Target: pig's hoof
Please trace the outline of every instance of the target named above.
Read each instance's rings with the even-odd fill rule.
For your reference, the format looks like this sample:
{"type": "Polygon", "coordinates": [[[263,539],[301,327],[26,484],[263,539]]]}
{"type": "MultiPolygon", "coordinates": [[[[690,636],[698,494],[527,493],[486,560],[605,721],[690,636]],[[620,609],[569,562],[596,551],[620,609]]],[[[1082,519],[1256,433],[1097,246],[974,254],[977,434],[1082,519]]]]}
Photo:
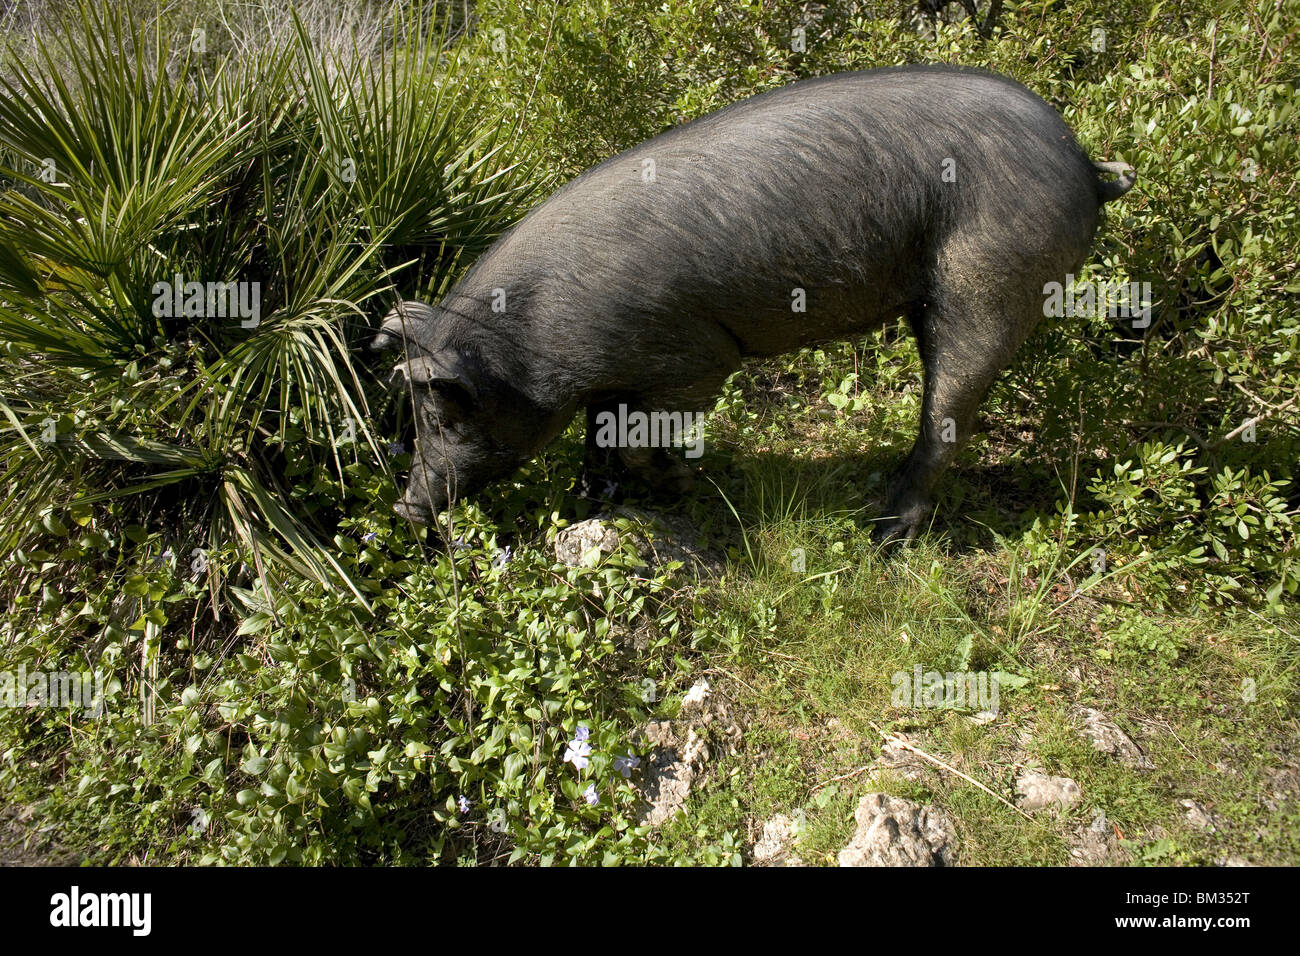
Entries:
{"type": "Polygon", "coordinates": [[[909,524],[896,519],[878,521],[873,530],[872,535],[873,544],[887,551],[893,551],[910,541],[916,534],[915,529],[909,524]]]}
{"type": "Polygon", "coordinates": [[[925,520],[930,510],[927,505],[915,504],[908,506],[891,509],[889,515],[877,521],[872,534],[873,542],[878,546],[893,550],[915,538],[923,528],[925,520]]]}

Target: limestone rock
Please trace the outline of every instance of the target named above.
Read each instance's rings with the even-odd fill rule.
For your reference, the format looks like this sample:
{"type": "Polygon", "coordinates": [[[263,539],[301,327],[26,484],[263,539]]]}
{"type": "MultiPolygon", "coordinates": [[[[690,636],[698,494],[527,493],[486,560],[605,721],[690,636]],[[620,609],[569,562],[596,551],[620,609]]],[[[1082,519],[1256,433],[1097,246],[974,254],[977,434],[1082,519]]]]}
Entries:
{"type": "Polygon", "coordinates": [[[1081,732],[1090,740],[1097,751],[1108,754],[1127,766],[1145,770],[1154,769],[1154,763],[1133,740],[1102,712],[1092,708],[1078,706],[1071,708],[1071,715],[1082,723],[1081,732]]]}
{"type": "Polygon", "coordinates": [[[734,748],[741,738],[740,728],[732,718],[730,705],[723,696],[712,690],[708,681],[702,679],[687,691],[677,719],[650,721],[645,728],[646,737],[654,749],[647,762],[641,790],[644,802],[639,815],[641,823],[658,826],[682,808],[713,755],[710,742],[726,750],[734,748]]]}
{"type": "Polygon", "coordinates": [[[778,814],[764,824],[761,835],[752,848],[752,861],[755,866],[796,867],[804,865],[794,851],[799,835],[799,822],[795,817],[785,814],[778,814]]]}
{"type": "Polygon", "coordinates": [[[1046,808],[1066,808],[1076,803],[1082,794],[1077,782],[1067,777],[1049,775],[1039,771],[1030,770],[1023,773],[1017,779],[1018,805],[1029,813],[1046,808]]]}
{"type": "Polygon", "coordinates": [[[1221,821],[1218,815],[1199,802],[1189,799],[1185,799],[1178,802],[1186,810],[1186,818],[1191,825],[1212,833],[1216,831],[1221,821]]]}
{"type": "Polygon", "coordinates": [[[569,567],[594,566],[602,557],[618,550],[620,542],[618,533],[612,524],[601,518],[590,518],[560,530],[556,537],[554,547],[557,561],[569,567]]]}
{"type": "Polygon", "coordinates": [[[871,793],[861,798],[855,813],[857,829],[851,841],[839,854],[839,865],[844,866],[949,866],[955,864],[956,854],[951,822],[943,811],[930,806],[922,806],[907,800],[881,793],[871,793]]]}
{"type": "Polygon", "coordinates": [[[1071,866],[1099,866],[1117,862],[1118,842],[1114,831],[1102,811],[1097,811],[1089,825],[1078,827],[1074,832],[1070,848],[1071,866]]]}
{"type": "Polygon", "coordinates": [[[683,569],[701,578],[721,576],[726,564],[718,554],[699,546],[699,531],[684,517],[620,508],[616,515],[631,520],[645,530],[620,532],[609,515],[598,515],[562,529],[557,533],[554,546],[557,561],[569,567],[594,566],[604,557],[618,550],[624,533],[630,535],[633,547],[640,558],[648,566],[661,567],[672,561],[681,561],[683,569]]]}

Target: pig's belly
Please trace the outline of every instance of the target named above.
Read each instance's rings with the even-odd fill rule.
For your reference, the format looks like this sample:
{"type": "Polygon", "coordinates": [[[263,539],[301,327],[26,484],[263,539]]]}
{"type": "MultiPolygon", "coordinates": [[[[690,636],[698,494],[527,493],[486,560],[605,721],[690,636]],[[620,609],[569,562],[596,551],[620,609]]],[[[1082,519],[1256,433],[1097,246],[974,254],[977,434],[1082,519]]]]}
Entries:
{"type": "Polygon", "coordinates": [[[746,357],[772,357],[827,343],[847,340],[867,334],[901,316],[907,310],[904,302],[866,312],[860,311],[846,312],[841,320],[833,322],[802,323],[800,315],[752,315],[745,320],[726,319],[719,322],[735,339],[742,355],[746,357]]]}
{"type": "Polygon", "coordinates": [[[819,344],[854,338],[871,332],[901,316],[921,297],[921,276],[892,268],[866,274],[809,276],[810,270],[785,270],[778,267],[759,280],[753,276],[736,276],[733,294],[725,299],[735,304],[699,317],[722,325],[737,342],[742,355],[753,357],[776,356],[819,344]]]}

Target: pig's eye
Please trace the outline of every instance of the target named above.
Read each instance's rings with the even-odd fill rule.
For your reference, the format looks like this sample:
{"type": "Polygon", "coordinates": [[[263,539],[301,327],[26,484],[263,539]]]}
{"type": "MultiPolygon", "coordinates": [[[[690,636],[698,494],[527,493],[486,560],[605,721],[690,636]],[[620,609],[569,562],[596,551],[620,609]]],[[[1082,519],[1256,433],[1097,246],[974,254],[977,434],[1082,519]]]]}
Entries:
{"type": "Polygon", "coordinates": [[[447,434],[458,434],[460,429],[455,416],[450,414],[444,409],[429,407],[423,410],[423,417],[425,425],[436,434],[439,430],[447,434]]]}
{"type": "Polygon", "coordinates": [[[448,379],[430,382],[430,386],[442,406],[463,412],[474,407],[475,395],[473,391],[460,381],[448,379]]]}

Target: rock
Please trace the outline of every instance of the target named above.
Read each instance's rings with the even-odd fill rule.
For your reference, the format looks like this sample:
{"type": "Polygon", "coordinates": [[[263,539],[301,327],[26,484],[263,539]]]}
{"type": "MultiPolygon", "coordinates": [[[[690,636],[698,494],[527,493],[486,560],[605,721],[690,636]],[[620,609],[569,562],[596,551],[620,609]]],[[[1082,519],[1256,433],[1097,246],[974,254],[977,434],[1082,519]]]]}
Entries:
{"type": "Polygon", "coordinates": [[[557,534],[554,547],[557,561],[569,567],[593,566],[604,556],[618,550],[620,542],[617,530],[605,520],[600,518],[591,518],[562,529],[557,534]]]}
{"type": "Polygon", "coordinates": [[[664,749],[677,747],[679,743],[677,736],[674,731],[673,722],[669,720],[658,720],[648,722],[645,729],[645,734],[649,743],[653,746],[664,749]]]}
{"type": "Polygon", "coordinates": [[[1017,805],[1028,812],[1033,812],[1046,808],[1066,808],[1076,803],[1082,794],[1077,782],[1067,777],[1048,775],[1040,771],[1031,770],[1022,773],[1016,782],[1018,796],[1017,805]]]}
{"type": "Polygon", "coordinates": [[[1088,826],[1077,828],[1071,841],[1070,853],[1072,866],[1093,866],[1104,865],[1113,862],[1117,850],[1118,842],[1113,829],[1109,824],[1103,812],[1098,811],[1088,826]]]}
{"type": "Polygon", "coordinates": [[[644,802],[639,813],[640,823],[658,826],[682,808],[712,755],[710,738],[725,750],[733,749],[741,737],[740,728],[732,718],[730,706],[724,697],[711,689],[707,680],[700,680],[686,693],[677,719],[651,721],[646,725],[645,734],[653,750],[647,762],[641,790],[644,802]]]}
{"type": "MultiPolygon", "coordinates": [[[[725,571],[725,563],[720,556],[698,545],[699,532],[688,520],[678,516],[659,514],[630,509],[619,509],[616,516],[632,520],[641,530],[628,530],[633,547],[640,559],[648,565],[661,567],[672,561],[680,561],[684,569],[692,572],[698,577],[718,577],[725,571]]],[[[554,545],[556,560],[569,567],[594,566],[603,557],[617,551],[623,538],[610,515],[599,515],[561,529],[557,534],[554,545]]]]}
{"type": "Polygon", "coordinates": [[[1178,802],[1186,811],[1186,818],[1191,825],[1210,832],[1216,832],[1220,821],[1219,817],[1202,804],[1190,799],[1185,799],[1178,802]]]}
{"type": "Polygon", "coordinates": [[[683,698],[680,712],[682,716],[697,716],[703,713],[711,691],[710,685],[707,679],[701,679],[691,688],[683,698]]]}
{"type": "Polygon", "coordinates": [[[764,824],[761,836],[752,849],[752,863],[757,866],[772,866],[797,867],[805,865],[793,851],[800,834],[800,822],[790,815],[778,814],[764,824]]]}
{"type": "Polygon", "coordinates": [[[1083,722],[1080,731],[1092,742],[1094,749],[1116,758],[1125,765],[1144,770],[1154,769],[1154,763],[1133,740],[1103,713],[1092,708],[1076,706],[1070,710],[1071,716],[1083,722]]]}
{"type": "Polygon", "coordinates": [[[648,724],[647,735],[656,746],[647,763],[642,788],[644,804],[639,814],[639,823],[660,826],[683,807],[704,764],[709,758],[708,746],[691,730],[685,744],[679,746],[666,721],[648,724]]]}
{"type": "Polygon", "coordinates": [[[861,798],[855,813],[857,828],[850,842],[838,855],[839,866],[950,866],[955,864],[956,854],[951,822],[943,811],[931,806],[921,806],[907,800],[881,793],[871,793],[861,798]]]}

